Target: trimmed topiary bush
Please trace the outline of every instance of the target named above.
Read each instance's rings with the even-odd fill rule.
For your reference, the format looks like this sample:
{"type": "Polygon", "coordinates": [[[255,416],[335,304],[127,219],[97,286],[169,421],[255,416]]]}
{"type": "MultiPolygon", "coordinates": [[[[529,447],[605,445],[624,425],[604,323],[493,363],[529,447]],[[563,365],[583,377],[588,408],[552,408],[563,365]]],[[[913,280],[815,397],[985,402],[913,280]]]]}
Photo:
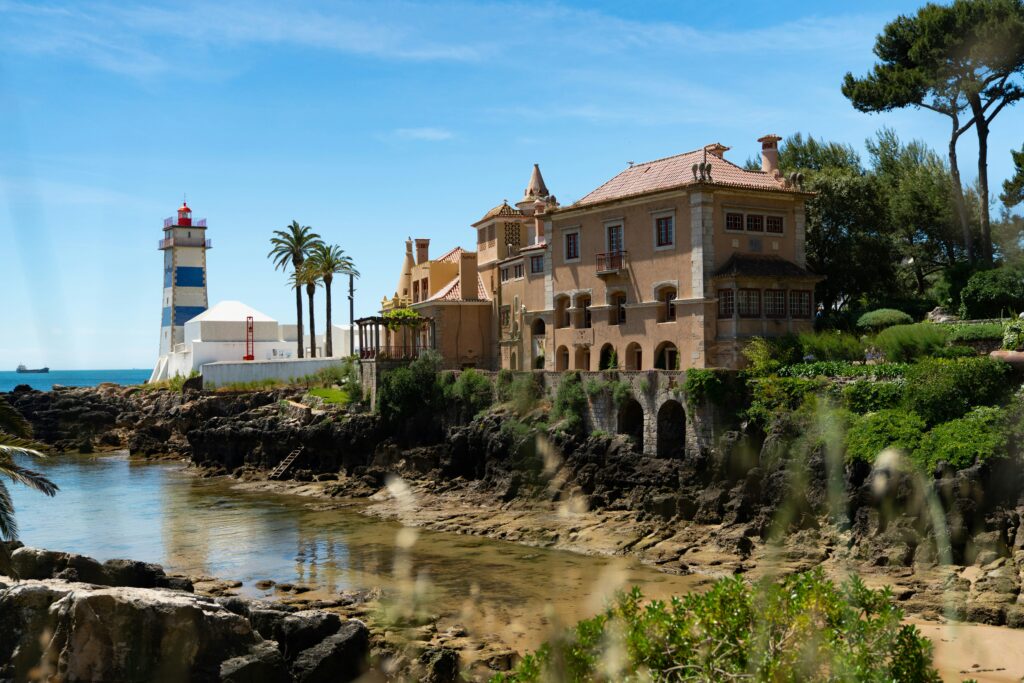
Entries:
{"type": "Polygon", "coordinates": [[[960,323],[950,325],[951,330],[948,339],[952,343],[978,341],[987,341],[1002,340],[1004,333],[1004,325],[1001,323],[960,323]]]}
{"type": "Polygon", "coordinates": [[[1024,305],[1024,272],[1014,268],[1005,267],[981,271],[972,275],[961,292],[961,318],[997,318],[1006,315],[1015,315],[1024,305]]]}
{"type": "Polygon", "coordinates": [[[931,355],[945,346],[949,332],[947,328],[931,323],[919,323],[908,325],[898,325],[885,329],[875,336],[873,343],[884,355],[886,360],[896,362],[906,362],[931,355]]]}
{"type": "Polygon", "coordinates": [[[908,314],[898,310],[889,308],[882,308],[862,314],[857,322],[857,327],[865,330],[878,331],[895,325],[910,324],[914,322],[912,317],[908,314]]]}
{"type": "Polygon", "coordinates": [[[889,590],[871,591],[855,576],[838,587],[819,570],[790,575],[777,582],[764,580],[750,586],[740,577],[720,579],[709,591],[645,603],[638,588],[617,597],[602,615],[579,622],[573,630],[523,657],[512,672],[496,674],[491,683],[619,681],[800,681],[818,683],[836,681],[940,683],[941,679],[931,664],[931,643],[912,625],[902,624],[903,614],[889,590]]]}
{"type": "Polygon", "coordinates": [[[816,333],[805,333],[798,336],[804,358],[809,356],[818,361],[863,361],[865,357],[865,350],[863,342],[857,336],[837,331],[825,331],[816,333]]]}
{"type": "Polygon", "coordinates": [[[968,411],[977,406],[994,405],[1005,399],[1011,388],[1008,380],[1009,366],[1003,362],[984,357],[951,359],[930,359],[917,363],[907,374],[904,405],[919,415],[930,425],[935,425],[964,416],[968,411]]]}
{"type": "Polygon", "coordinates": [[[917,415],[904,409],[888,409],[866,414],[855,419],[851,424],[846,435],[846,458],[851,461],[857,460],[873,463],[878,454],[887,449],[894,448],[910,454],[917,449],[926,427],[925,422],[917,415]]]}

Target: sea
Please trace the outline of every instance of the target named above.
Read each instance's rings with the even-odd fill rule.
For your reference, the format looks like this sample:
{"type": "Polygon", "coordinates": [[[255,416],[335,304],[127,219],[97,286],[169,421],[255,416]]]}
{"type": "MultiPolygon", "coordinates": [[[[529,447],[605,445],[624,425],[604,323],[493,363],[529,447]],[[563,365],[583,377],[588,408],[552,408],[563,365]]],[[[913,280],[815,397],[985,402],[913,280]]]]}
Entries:
{"type": "Polygon", "coordinates": [[[51,370],[47,373],[18,373],[14,371],[0,371],[0,392],[11,392],[15,386],[25,384],[36,390],[46,391],[51,389],[53,385],[74,386],[94,386],[104,383],[113,383],[123,385],[132,385],[144,383],[150,376],[152,369],[79,370],[51,370]]]}

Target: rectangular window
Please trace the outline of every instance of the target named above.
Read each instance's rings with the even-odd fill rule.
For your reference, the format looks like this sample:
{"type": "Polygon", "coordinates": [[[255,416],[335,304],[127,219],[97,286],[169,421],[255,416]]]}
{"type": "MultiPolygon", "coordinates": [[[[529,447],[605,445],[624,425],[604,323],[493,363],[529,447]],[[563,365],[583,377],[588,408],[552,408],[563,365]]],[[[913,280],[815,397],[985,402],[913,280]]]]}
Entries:
{"type": "Polygon", "coordinates": [[[495,225],[491,224],[486,228],[487,236],[487,242],[495,242],[495,225]]]}
{"type": "Polygon", "coordinates": [[[513,268],[513,277],[516,279],[522,279],[524,276],[524,267],[522,263],[516,263],[513,268]]]}
{"type": "Polygon", "coordinates": [[[746,217],[746,230],[749,232],[764,232],[764,216],[757,214],[748,214],[746,217]]]}
{"type": "Polygon", "coordinates": [[[538,273],[542,273],[544,269],[544,259],[543,255],[535,255],[531,257],[530,261],[531,267],[531,273],[535,274],[538,273]]]}
{"type": "Polygon", "coordinates": [[[512,250],[517,250],[520,246],[520,227],[518,223],[505,223],[504,228],[504,235],[506,247],[512,250]]]}
{"type": "Polygon", "coordinates": [[[784,230],[784,220],[782,216],[774,216],[770,215],[766,217],[766,230],[768,233],[779,234],[783,234],[784,230]]]}
{"type": "Polygon", "coordinates": [[[413,302],[415,303],[419,302],[420,298],[420,285],[419,281],[413,281],[413,302]]]}
{"type": "Polygon", "coordinates": [[[785,290],[777,289],[766,289],[764,292],[764,298],[765,316],[769,318],[786,318],[786,294],[785,290]]]}
{"type": "Polygon", "coordinates": [[[661,247],[674,246],[674,216],[664,216],[656,219],[656,246],[661,247]]]}
{"type": "Polygon", "coordinates": [[[718,300],[719,298],[718,312],[719,318],[733,318],[735,311],[735,290],[731,288],[718,290],[718,300]]]}
{"type": "Polygon", "coordinates": [[[510,272],[508,267],[504,267],[500,269],[500,281],[504,283],[510,279],[510,272]]]}
{"type": "Polygon", "coordinates": [[[790,306],[790,315],[794,318],[811,318],[811,292],[807,290],[790,290],[789,296],[790,306]]]}
{"type": "Polygon", "coordinates": [[[565,260],[575,260],[579,258],[579,232],[573,232],[565,234],[565,260]]]}
{"type": "Polygon", "coordinates": [[[503,328],[508,327],[510,324],[511,306],[502,306],[500,309],[500,323],[503,328]]]}
{"type": "Polygon", "coordinates": [[[737,231],[742,231],[744,224],[744,218],[742,213],[730,213],[732,212],[726,214],[726,230],[737,231]]]}
{"type": "Polygon", "coordinates": [[[610,252],[621,252],[623,249],[623,229],[622,225],[609,225],[607,228],[607,250],[610,252]]]}
{"type": "Polygon", "coordinates": [[[760,317],[761,313],[760,306],[760,290],[754,289],[739,289],[737,293],[737,306],[739,317],[752,318],[760,317]]]}

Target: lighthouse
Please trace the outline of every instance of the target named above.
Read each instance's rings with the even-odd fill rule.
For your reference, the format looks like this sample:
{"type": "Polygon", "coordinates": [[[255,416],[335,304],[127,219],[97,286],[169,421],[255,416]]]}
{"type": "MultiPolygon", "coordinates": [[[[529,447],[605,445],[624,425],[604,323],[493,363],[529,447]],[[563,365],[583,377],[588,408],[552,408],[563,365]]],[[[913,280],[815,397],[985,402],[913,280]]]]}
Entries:
{"type": "Polygon", "coordinates": [[[184,343],[184,324],[208,309],[206,265],[206,251],[212,247],[211,241],[206,238],[206,219],[193,220],[191,209],[184,200],[175,217],[164,219],[164,236],[158,247],[164,254],[162,313],[160,340],[160,356],[164,357],[174,350],[175,345],[184,343]]]}

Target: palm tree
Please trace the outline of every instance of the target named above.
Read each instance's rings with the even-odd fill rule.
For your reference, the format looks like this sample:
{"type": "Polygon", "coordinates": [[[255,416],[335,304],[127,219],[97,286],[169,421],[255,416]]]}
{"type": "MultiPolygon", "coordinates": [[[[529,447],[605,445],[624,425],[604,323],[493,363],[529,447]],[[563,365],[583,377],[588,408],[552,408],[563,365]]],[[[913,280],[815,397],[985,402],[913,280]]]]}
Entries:
{"type": "MultiPolygon", "coordinates": [[[[315,245],[321,242],[320,236],[312,231],[310,226],[302,226],[295,220],[283,230],[275,230],[271,239],[272,248],[267,257],[272,260],[276,269],[285,270],[290,264],[294,271],[298,271],[315,245]]],[[[303,331],[302,300],[300,284],[294,284],[296,295],[296,307],[298,358],[303,358],[303,331]]]]}
{"type": "Polygon", "coordinates": [[[320,243],[314,248],[310,257],[310,261],[324,283],[326,302],[326,332],[325,357],[333,357],[332,318],[332,312],[331,285],[335,274],[349,275],[355,277],[359,277],[359,272],[355,269],[353,261],[339,246],[320,243]]]}
{"type": "MultiPolygon", "coordinates": [[[[42,457],[41,446],[31,440],[31,427],[24,417],[13,408],[4,398],[0,396],[0,477],[5,477],[16,483],[20,483],[50,496],[54,495],[58,489],[57,485],[42,474],[15,463],[13,458],[16,454],[42,457]]],[[[11,497],[4,482],[0,479],[0,541],[17,541],[18,530],[11,497]]],[[[0,566],[11,572],[10,558],[6,545],[0,542],[0,566]]]]}
{"type": "Polygon", "coordinates": [[[310,358],[316,358],[315,321],[314,296],[316,288],[320,282],[320,276],[312,260],[308,260],[292,273],[290,280],[298,292],[303,285],[305,287],[308,298],[311,346],[310,347],[310,358]]]}

